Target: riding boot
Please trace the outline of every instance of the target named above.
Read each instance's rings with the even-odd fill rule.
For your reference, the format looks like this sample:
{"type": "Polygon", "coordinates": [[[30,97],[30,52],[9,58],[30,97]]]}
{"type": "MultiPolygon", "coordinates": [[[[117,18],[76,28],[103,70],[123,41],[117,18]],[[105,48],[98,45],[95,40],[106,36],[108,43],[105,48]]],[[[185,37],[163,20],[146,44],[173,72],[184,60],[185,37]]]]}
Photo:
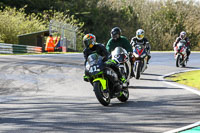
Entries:
{"type": "Polygon", "coordinates": [[[189,61],[189,56],[187,55],[186,61],[189,61]]]}
{"type": "Polygon", "coordinates": [[[119,79],[122,83],[127,83],[127,81],[125,77],[120,73],[119,69],[116,65],[112,64],[111,67],[117,74],[117,75],[119,79]]]}
{"type": "Polygon", "coordinates": [[[135,77],[135,75],[133,69],[133,64],[131,67],[131,77],[135,77]]]}
{"type": "Polygon", "coordinates": [[[152,58],[150,57],[152,56],[148,55],[147,62],[147,64],[149,64],[149,60],[152,58]]]}
{"type": "Polygon", "coordinates": [[[191,53],[190,50],[187,50],[187,57],[186,59],[188,62],[190,54],[191,53]]]}
{"type": "Polygon", "coordinates": [[[131,59],[130,58],[131,66],[131,77],[135,77],[134,70],[133,72],[134,66],[134,62],[132,57],[130,57],[131,59]]]}

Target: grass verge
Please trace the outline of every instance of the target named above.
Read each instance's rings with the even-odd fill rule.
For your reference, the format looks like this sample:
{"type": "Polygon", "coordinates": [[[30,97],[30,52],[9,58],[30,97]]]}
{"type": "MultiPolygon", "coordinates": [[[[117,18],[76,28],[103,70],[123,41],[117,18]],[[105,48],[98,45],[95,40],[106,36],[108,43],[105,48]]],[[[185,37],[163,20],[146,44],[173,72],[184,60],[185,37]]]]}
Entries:
{"type": "Polygon", "coordinates": [[[200,90],[200,70],[194,70],[196,71],[192,71],[176,74],[172,75],[168,77],[166,77],[166,79],[174,81],[178,83],[182,84],[196,88],[200,90]]]}

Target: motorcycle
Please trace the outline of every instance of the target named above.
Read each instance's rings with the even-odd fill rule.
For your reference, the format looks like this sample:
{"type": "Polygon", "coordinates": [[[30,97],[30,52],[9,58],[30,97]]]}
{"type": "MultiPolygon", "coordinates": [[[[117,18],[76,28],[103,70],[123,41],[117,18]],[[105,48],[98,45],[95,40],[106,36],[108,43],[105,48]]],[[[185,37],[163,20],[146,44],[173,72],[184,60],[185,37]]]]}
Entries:
{"type": "Polygon", "coordinates": [[[137,43],[133,49],[133,58],[134,66],[133,71],[134,69],[135,78],[138,79],[140,78],[142,72],[143,73],[147,68],[147,59],[148,59],[146,50],[144,46],[145,45],[139,45],[137,43]]]}
{"type": "Polygon", "coordinates": [[[123,86],[124,87],[128,87],[130,78],[131,78],[131,65],[129,57],[129,55],[126,50],[121,47],[117,47],[111,52],[112,58],[112,59],[116,61],[118,64],[119,69],[121,74],[126,78],[127,82],[128,83],[124,83],[123,86]]]}
{"type": "Polygon", "coordinates": [[[175,50],[175,55],[176,63],[176,67],[181,67],[179,66],[185,67],[187,63],[187,56],[186,49],[187,49],[185,45],[186,41],[185,43],[185,40],[181,40],[177,45],[174,50],[175,50]]]}
{"type": "Polygon", "coordinates": [[[86,74],[87,72],[89,76],[89,80],[93,87],[93,90],[98,100],[102,105],[107,106],[109,105],[112,98],[116,98],[120,101],[122,102],[126,102],[128,100],[129,96],[129,92],[128,88],[124,88],[120,83],[117,75],[115,71],[111,68],[106,66],[104,62],[103,61],[103,57],[97,54],[98,53],[94,53],[90,55],[89,55],[85,66],[86,74]]]}

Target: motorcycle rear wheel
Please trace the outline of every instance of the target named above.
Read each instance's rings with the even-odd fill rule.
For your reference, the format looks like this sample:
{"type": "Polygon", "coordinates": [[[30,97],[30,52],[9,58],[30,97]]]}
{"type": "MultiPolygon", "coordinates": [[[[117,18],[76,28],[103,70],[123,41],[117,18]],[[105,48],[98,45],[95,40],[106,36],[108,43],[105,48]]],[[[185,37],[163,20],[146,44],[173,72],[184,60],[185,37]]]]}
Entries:
{"type": "Polygon", "coordinates": [[[101,83],[98,81],[93,83],[94,90],[96,97],[101,104],[105,106],[108,106],[110,103],[110,98],[111,100],[110,95],[109,91],[105,93],[104,91],[103,93],[103,89],[101,83]]]}
{"type": "Polygon", "coordinates": [[[186,60],[182,63],[182,67],[186,67],[187,61],[186,60]]]}

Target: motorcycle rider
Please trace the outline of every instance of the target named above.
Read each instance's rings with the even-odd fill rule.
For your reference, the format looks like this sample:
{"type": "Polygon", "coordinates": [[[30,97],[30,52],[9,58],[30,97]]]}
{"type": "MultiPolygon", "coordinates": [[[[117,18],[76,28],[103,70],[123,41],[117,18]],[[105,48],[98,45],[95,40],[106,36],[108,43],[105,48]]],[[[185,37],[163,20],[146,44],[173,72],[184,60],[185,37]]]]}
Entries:
{"type": "Polygon", "coordinates": [[[182,31],[179,36],[179,38],[178,36],[173,44],[174,51],[178,43],[182,40],[184,40],[186,42],[185,46],[186,46],[187,60],[189,60],[189,56],[191,52],[190,49],[190,42],[188,37],[186,37],[186,32],[184,31],[182,31]]]}
{"type": "Polygon", "coordinates": [[[120,47],[124,48],[127,52],[132,52],[132,48],[127,38],[121,35],[121,29],[118,27],[114,27],[111,31],[111,37],[107,43],[106,47],[107,51],[111,53],[116,47],[120,47]]]}
{"type": "MultiPolygon", "coordinates": [[[[121,81],[122,83],[126,83],[126,79],[123,77],[119,71],[119,69],[114,65],[112,65],[113,60],[109,59],[110,55],[107,51],[104,45],[99,43],[96,43],[96,39],[95,35],[94,35],[90,33],[88,34],[86,34],[83,38],[83,43],[85,47],[84,51],[83,52],[85,60],[85,64],[86,64],[87,59],[90,54],[95,53],[96,53],[102,56],[103,58],[103,60],[107,66],[113,68],[113,70],[117,73],[118,77],[121,81]]],[[[85,74],[83,78],[84,78],[84,81],[89,82],[89,77],[87,72],[85,70],[85,74]]]]}
{"type": "MultiPolygon", "coordinates": [[[[121,29],[118,27],[114,27],[111,31],[111,37],[107,43],[106,48],[109,53],[110,53],[117,47],[121,47],[125,49],[129,54],[131,64],[131,68],[132,67],[133,67],[132,54],[133,50],[130,44],[130,43],[126,37],[121,35],[121,29]]],[[[131,74],[132,78],[134,76],[133,69],[134,68],[132,68],[131,69],[131,74]]]]}
{"type": "Polygon", "coordinates": [[[134,48],[136,44],[143,45],[144,45],[145,48],[147,53],[147,58],[148,56],[147,60],[147,64],[148,64],[151,57],[150,53],[151,47],[149,41],[144,36],[145,33],[143,29],[138,29],[136,32],[136,36],[131,39],[131,44],[133,48],[134,48]]]}

